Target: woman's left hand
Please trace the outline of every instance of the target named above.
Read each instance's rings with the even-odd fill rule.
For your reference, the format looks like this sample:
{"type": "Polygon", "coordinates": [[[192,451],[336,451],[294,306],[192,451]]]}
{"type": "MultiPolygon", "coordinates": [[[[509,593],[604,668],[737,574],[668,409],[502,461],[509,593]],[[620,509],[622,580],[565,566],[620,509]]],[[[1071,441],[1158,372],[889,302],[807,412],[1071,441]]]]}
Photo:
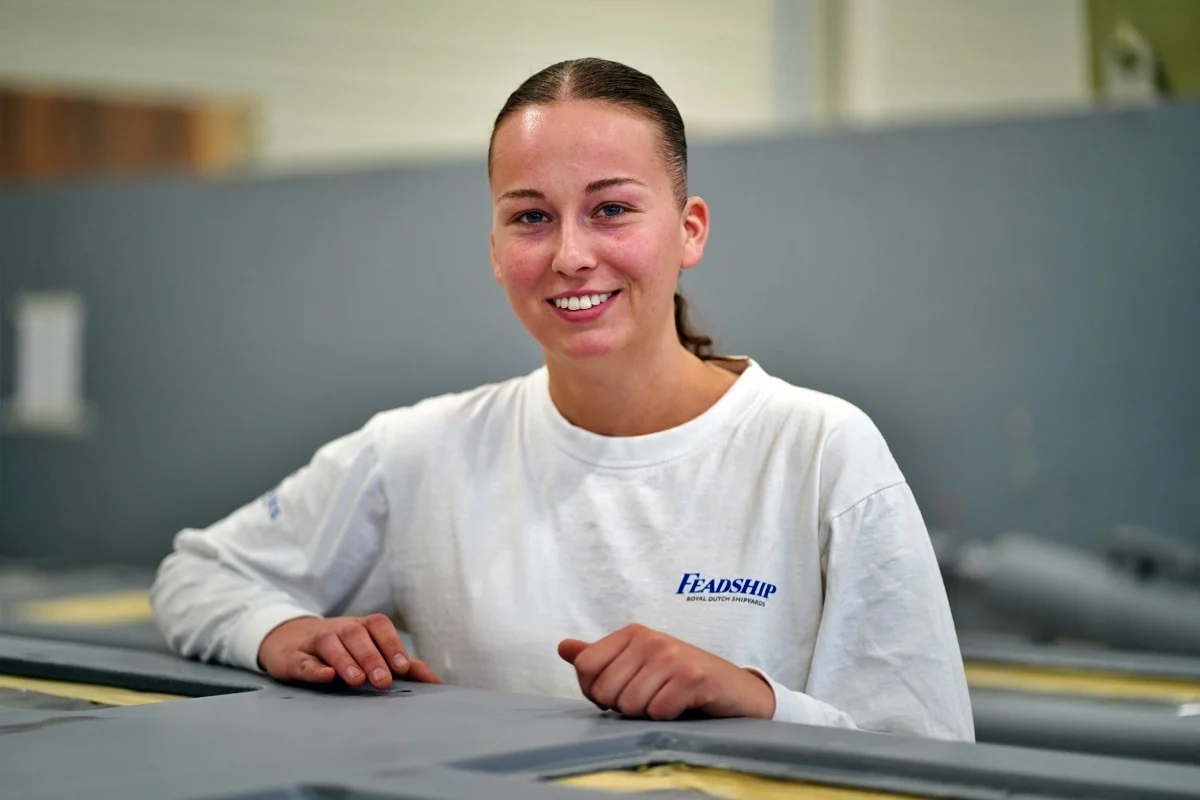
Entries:
{"type": "Polygon", "coordinates": [[[602,710],[615,710],[627,716],[664,720],[675,719],[687,710],[696,710],[714,717],[752,717],[771,719],[775,710],[774,694],[770,685],[757,674],[671,636],[635,623],[592,643],[571,639],[563,640],[558,647],[559,656],[575,667],[582,693],[602,710]]]}

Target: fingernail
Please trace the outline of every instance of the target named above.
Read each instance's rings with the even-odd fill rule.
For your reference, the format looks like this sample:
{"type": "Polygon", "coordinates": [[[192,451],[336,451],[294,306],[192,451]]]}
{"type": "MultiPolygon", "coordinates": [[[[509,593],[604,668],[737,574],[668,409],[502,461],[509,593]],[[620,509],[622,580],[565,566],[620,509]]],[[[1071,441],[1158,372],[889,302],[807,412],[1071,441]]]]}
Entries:
{"type": "Polygon", "coordinates": [[[347,680],[353,680],[363,673],[356,667],[350,667],[346,669],[345,675],[347,680]]]}
{"type": "Polygon", "coordinates": [[[388,677],[388,673],[385,669],[381,668],[376,668],[372,673],[372,682],[379,682],[384,681],[388,677]]]}
{"type": "Polygon", "coordinates": [[[407,658],[402,654],[397,653],[393,657],[393,663],[397,669],[401,669],[407,666],[408,662],[407,658]]]}

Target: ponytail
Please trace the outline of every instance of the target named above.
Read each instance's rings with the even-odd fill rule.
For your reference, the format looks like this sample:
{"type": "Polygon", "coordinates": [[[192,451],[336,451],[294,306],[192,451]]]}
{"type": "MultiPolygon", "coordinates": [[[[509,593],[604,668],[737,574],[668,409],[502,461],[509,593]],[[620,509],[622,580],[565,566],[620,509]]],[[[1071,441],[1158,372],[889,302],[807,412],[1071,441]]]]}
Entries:
{"type": "Polygon", "coordinates": [[[676,333],[681,344],[690,352],[702,360],[708,361],[719,357],[715,356],[713,352],[713,340],[708,336],[693,329],[688,321],[688,307],[687,302],[681,293],[677,292],[674,295],[674,318],[676,333]]]}

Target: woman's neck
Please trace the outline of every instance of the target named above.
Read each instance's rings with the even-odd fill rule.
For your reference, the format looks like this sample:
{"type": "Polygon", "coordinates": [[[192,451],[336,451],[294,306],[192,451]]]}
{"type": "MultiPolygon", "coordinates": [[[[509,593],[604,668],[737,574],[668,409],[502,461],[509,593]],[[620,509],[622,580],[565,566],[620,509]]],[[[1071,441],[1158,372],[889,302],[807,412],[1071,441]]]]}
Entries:
{"type": "Polygon", "coordinates": [[[575,426],[604,436],[635,436],[660,432],[688,422],[711,408],[737,380],[737,375],[710,362],[702,361],[676,342],[673,346],[661,348],[658,352],[626,357],[614,356],[580,363],[547,359],[551,399],[562,415],[575,426]]]}

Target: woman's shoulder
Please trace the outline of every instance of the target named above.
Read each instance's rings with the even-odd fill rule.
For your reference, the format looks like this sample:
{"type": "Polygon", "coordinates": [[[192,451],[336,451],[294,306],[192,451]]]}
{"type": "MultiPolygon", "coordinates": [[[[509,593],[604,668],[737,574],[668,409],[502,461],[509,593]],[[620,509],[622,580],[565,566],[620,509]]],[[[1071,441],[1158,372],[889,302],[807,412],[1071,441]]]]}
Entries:
{"type": "Polygon", "coordinates": [[[876,430],[869,416],[855,404],[845,399],[819,390],[794,384],[782,378],[768,374],[758,363],[750,362],[754,379],[759,386],[761,399],[760,414],[778,424],[794,427],[805,433],[825,439],[843,429],[865,429],[876,430]]]}
{"type": "Polygon", "coordinates": [[[790,440],[792,456],[816,468],[822,495],[830,508],[853,503],[878,490],[903,482],[904,478],[881,431],[866,412],[850,401],[821,391],[792,384],[780,378],[765,375],[760,420],[790,440]]]}
{"type": "Polygon", "coordinates": [[[390,409],[376,414],[368,424],[375,438],[390,441],[419,439],[446,443],[448,437],[461,437],[469,434],[481,424],[485,425],[496,420],[511,418],[515,408],[520,402],[529,383],[537,378],[539,371],[499,382],[485,384],[463,391],[450,392],[425,398],[412,405],[390,409]]]}

